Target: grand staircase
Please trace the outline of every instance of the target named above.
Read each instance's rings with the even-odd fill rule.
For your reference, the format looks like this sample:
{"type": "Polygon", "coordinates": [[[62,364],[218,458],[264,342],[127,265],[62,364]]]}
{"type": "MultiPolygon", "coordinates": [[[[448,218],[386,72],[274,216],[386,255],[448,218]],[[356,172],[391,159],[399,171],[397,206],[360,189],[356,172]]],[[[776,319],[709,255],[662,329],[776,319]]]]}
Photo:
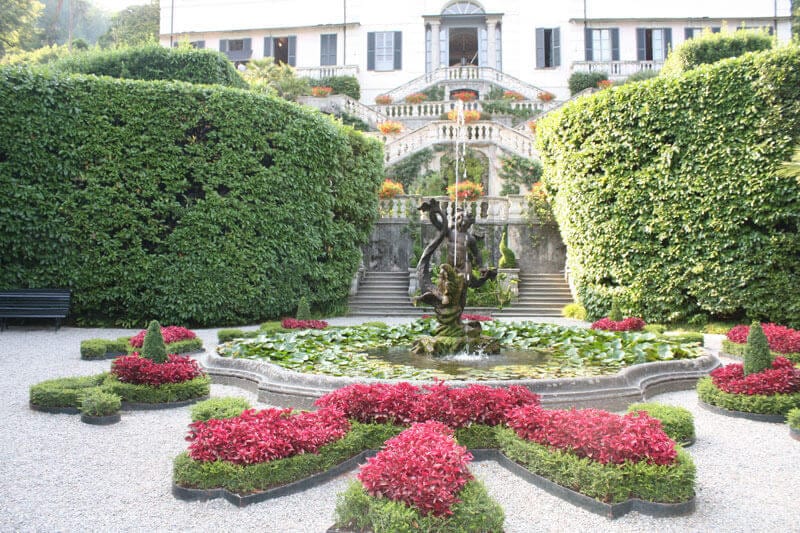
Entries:
{"type": "Polygon", "coordinates": [[[358,292],[355,296],[351,296],[348,304],[349,310],[348,314],[354,316],[410,316],[421,317],[426,311],[421,308],[416,308],[412,305],[408,295],[409,281],[409,276],[407,272],[367,272],[360,283],[358,292]]]}
{"type": "Polygon", "coordinates": [[[491,314],[496,317],[523,317],[546,316],[561,316],[561,311],[564,306],[573,302],[569,287],[562,274],[525,274],[521,273],[519,279],[519,299],[508,306],[491,314]]]}

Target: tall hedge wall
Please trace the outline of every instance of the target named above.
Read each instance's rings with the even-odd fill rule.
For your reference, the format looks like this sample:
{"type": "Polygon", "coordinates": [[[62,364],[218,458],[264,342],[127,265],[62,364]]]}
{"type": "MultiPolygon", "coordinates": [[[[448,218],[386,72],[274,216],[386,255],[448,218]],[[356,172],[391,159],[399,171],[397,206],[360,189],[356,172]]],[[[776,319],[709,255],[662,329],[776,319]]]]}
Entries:
{"type": "Polygon", "coordinates": [[[800,138],[800,47],[786,47],[702,66],[680,77],[662,77],[609,90],[576,101],[539,122],[537,143],[545,168],[545,186],[553,198],[555,214],[568,249],[569,261],[581,301],[593,317],[607,313],[612,295],[619,295],[624,312],[643,315],[646,320],[678,320],[695,315],[761,317],[796,327],[800,324],[800,184],[791,179],[776,177],[775,172],[791,155],[793,146],[800,138]]]}
{"type": "Polygon", "coordinates": [[[250,322],[291,312],[302,295],[315,306],[330,306],[346,297],[351,277],[358,265],[360,245],[367,240],[377,216],[377,190],[383,174],[381,145],[320,115],[285,101],[234,89],[162,81],[150,82],[38,73],[9,67],[0,71],[0,269],[0,287],[67,287],[73,290],[72,315],[90,321],[109,319],[121,324],[142,324],[151,317],[166,323],[209,325],[250,322]]]}
{"type": "Polygon", "coordinates": [[[154,43],[135,47],[112,49],[94,49],[88,52],[68,55],[52,64],[56,69],[71,73],[102,75],[119,78],[146,80],[164,80],[183,81],[202,84],[216,84],[240,88],[247,88],[247,84],[242,78],[225,55],[214,50],[196,49],[188,47],[166,48],[154,43]]]}

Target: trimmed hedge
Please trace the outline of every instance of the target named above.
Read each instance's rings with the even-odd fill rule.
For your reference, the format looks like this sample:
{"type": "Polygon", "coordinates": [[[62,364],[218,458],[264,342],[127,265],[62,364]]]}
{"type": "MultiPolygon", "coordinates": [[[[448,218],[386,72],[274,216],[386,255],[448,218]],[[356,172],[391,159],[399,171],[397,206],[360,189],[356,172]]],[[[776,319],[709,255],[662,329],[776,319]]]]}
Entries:
{"type": "Polygon", "coordinates": [[[0,287],[63,287],[72,289],[71,315],[86,323],[141,324],[156,314],[165,323],[203,326],[248,323],[289,314],[303,295],[321,312],[343,303],[360,259],[360,245],[367,241],[378,214],[377,189],[383,177],[383,152],[381,144],[314,112],[275,98],[227,88],[158,81],[149,82],[44,73],[9,67],[0,70],[0,188],[6,192],[0,198],[0,287]]]}
{"type": "Polygon", "coordinates": [[[52,64],[53,68],[68,73],[92,74],[100,76],[144,80],[162,80],[183,81],[198,84],[215,84],[244,89],[249,87],[225,55],[214,50],[196,49],[188,47],[166,48],[155,43],[137,47],[110,49],[101,49],[97,48],[85,53],[68,55],[52,64]]]}
{"type": "Polygon", "coordinates": [[[672,439],[680,444],[693,441],[695,437],[695,429],[693,416],[691,412],[684,408],[656,403],[635,403],[628,406],[627,412],[645,411],[650,417],[661,421],[664,432],[672,439]]]}
{"type": "Polygon", "coordinates": [[[199,402],[192,407],[190,415],[192,422],[205,421],[212,419],[219,419],[230,418],[238,416],[245,410],[251,408],[250,404],[246,399],[237,397],[224,397],[220,398],[213,398],[199,402]]]}
{"type": "Polygon", "coordinates": [[[767,32],[760,30],[741,31],[713,33],[709,32],[685,41],[669,54],[660,72],[663,75],[678,75],[704,64],[714,63],[723,59],[742,55],[747,52],[767,50],[772,48],[774,40],[767,32]]]}
{"type": "Polygon", "coordinates": [[[800,407],[796,408],[790,410],[787,414],[787,422],[790,427],[795,430],[800,431],[800,407]]]}
{"type": "Polygon", "coordinates": [[[176,383],[167,383],[157,386],[121,382],[113,375],[109,375],[104,384],[107,390],[121,397],[123,401],[136,403],[157,404],[186,401],[209,396],[211,379],[207,376],[201,376],[187,381],[176,383]]]}
{"type": "Polygon", "coordinates": [[[32,405],[42,408],[79,408],[83,395],[90,391],[97,390],[104,390],[104,384],[109,376],[109,372],[95,375],[75,377],[58,378],[44,381],[31,386],[29,392],[29,400],[32,405]]]}
{"type": "Polygon", "coordinates": [[[730,394],[723,391],[714,385],[710,377],[705,377],[698,380],[697,389],[699,399],[705,403],[729,410],[761,414],[784,415],[794,408],[800,408],[800,393],[764,395],[730,394]]]}
{"type": "Polygon", "coordinates": [[[337,76],[333,77],[329,77],[318,80],[309,80],[310,85],[331,87],[333,90],[333,94],[341,94],[346,95],[356,100],[360,100],[361,95],[360,90],[360,84],[355,76],[337,76]]]}
{"type": "Polygon", "coordinates": [[[391,500],[387,498],[370,496],[359,481],[355,481],[350,484],[345,492],[338,497],[336,509],[336,527],[351,531],[371,531],[375,533],[388,533],[418,531],[446,533],[477,533],[502,531],[505,515],[501,506],[490,498],[483,484],[479,481],[473,480],[465,485],[458,493],[460,501],[452,506],[452,515],[438,516],[431,514],[425,515],[417,509],[402,502],[391,500]]]}
{"type": "Polygon", "coordinates": [[[800,267],[796,259],[800,254],[800,183],[774,175],[800,138],[800,48],[792,46],[743,56],[699,67],[678,78],[660,77],[641,84],[629,84],[574,101],[537,122],[537,146],[545,167],[544,181],[568,251],[569,263],[580,301],[593,319],[604,315],[617,297],[625,314],[640,316],[648,322],[673,322],[697,315],[758,317],[795,327],[800,326],[800,267]]]}
{"type": "MultiPolygon", "coordinates": [[[[745,351],[746,344],[736,343],[727,339],[722,339],[722,350],[724,354],[736,358],[743,359],[745,351]]],[[[782,353],[771,351],[770,352],[773,358],[780,356],[784,357],[797,364],[800,364],[800,353],[782,353]]]]}
{"type": "Polygon", "coordinates": [[[671,465],[656,465],[643,462],[605,465],[587,458],[581,458],[573,454],[557,450],[519,438],[512,429],[497,427],[496,434],[504,454],[533,472],[556,483],[606,503],[618,503],[631,498],[638,498],[645,501],[668,503],[686,502],[694,496],[695,467],[690,455],[678,446],[676,463],[671,465]]]}

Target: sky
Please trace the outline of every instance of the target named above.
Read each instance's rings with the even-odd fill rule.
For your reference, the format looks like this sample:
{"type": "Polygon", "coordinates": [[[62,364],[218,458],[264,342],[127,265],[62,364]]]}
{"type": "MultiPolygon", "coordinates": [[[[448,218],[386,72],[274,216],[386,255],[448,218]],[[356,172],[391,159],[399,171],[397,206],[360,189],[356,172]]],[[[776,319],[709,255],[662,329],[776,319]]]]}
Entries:
{"type": "Polygon", "coordinates": [[[103,10],[110,13],[115,13],[131,5],[137,5],[148,4],[150,0],[91,0],[91,3],[103,10]]]}

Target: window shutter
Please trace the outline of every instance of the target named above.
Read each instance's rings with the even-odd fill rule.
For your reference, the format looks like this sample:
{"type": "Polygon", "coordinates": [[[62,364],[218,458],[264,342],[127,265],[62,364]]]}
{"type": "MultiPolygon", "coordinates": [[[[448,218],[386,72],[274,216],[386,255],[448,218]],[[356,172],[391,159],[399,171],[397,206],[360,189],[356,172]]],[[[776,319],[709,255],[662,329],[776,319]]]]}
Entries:
{"type": "Polygon", "coordinates": [[[195,42],[195,48],[200,49],[204,49],[205,47],[205,42],[204,40],[200,40],[195,42]]]}
{"type": "Polygon", "coordinates": [[[440,41],[440,66],[448,67],[450,66],[449,55],[449,34],[447,28],[441,28],[439,37],[440,41]]]}
{"type": "Polygon", "coordinates": [[[721,27],[712,27],[712,33],[720,33],[721,29],[721,27]]]}
{"type": "Polygon", "coordinates": [[[610,31],[612,54],[612,61],[619,61],[620,59],[619,28],[611,28],[610,31]]]}
{"type": "Polygon", "coordinates": [[[672,28],[664,28],[664,43],[665,41],[664,50],[664,58],[660,59],[666,59],[666,57],[672,49],[672,28]]]}
{"type": "Polygon", "coordinates": [[[535,33],[535,37],[536,41],[535,45],[536,59],[536,68],[544,68],[545,66],[544,32],[544,28],[536,28],[535,33]]]}
{"type": "Polygon", "coordinates": [[[402,32],[396,31],[394,34],[394,41],[393,45],[394,55],[394,70],[402,70],[402,32]]]}
{"type": "Polygon", "coordinates": [[[593,34],[593,30],[589,28],[585,28],[585,61],[593,61],[593,42],[592,38],[593,34]]]}
{"type": "Polygon", "coordinates": [[[223,52],[227,52],[228,50],[228,40],[226,39],[221,39],[219,42],[219,51],[223,52]]]}
{"type": "Polygon", "coordinates": [[[637,60],[642,61],[646,60],[646,28],[637,28],[636,31],[637,53],[637,60]]]}
{"type": "Polygon", "coordinates": [[[561,65],[560,60],[560,28],[554,28],[552,31],[552,41],[553,45],[552,56],[552,66],[557,67],[561,65]]]}
{"type": "Polygon", "coordinates": [[[243,52],[247,53],[248,57],[252,51],[252,39],[250,38],[247,38],[243,39],[243,52]]]}
{"type": "Polygon", "coordinates": [[[375,70],[375,32],[368,32],[367,37],[367,70],[370,71],[375,70]]]}
{"type": "Polygon", "coordinates": [[[689,27],[685,27],[684,30],[684,39],[686,40],[690,39],[694,37],[694,29],[689,27]]]}
{"type": "Polygon", "coordinates": [[[274,57],[273,45],[273,41],[272,37],[264,37],[264,51],[263,53],[264,57],[274,57]]]}
{"type": "Polygon", "coordinates": [[[288,36],[288,64],[293,67],[296,66],[296,36],[288,36]]]}

